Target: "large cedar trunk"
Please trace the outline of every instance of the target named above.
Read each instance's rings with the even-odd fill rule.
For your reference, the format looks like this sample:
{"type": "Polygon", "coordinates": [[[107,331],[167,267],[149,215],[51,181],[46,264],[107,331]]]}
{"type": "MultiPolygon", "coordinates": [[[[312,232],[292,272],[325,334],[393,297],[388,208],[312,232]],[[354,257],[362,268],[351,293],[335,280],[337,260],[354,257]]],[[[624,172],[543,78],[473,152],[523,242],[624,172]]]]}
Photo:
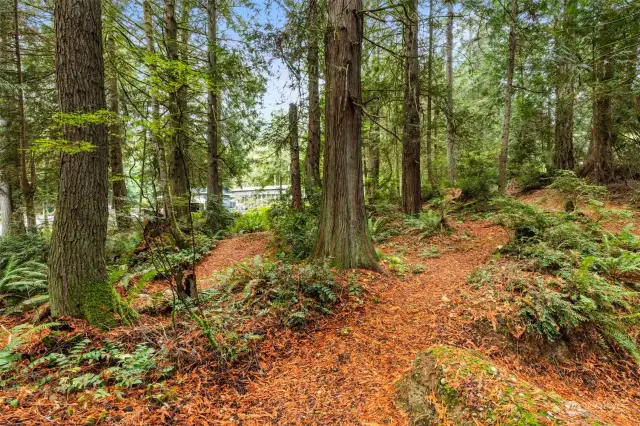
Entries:
{"type": "Polygon", "coordinates": [[[319,226],[319,235],[315,253],[316,258],[330,259],[331,263],[342,268],[364,268],[378,270],[376,255],[367,227],[364,205],[362,166],[361,111],[361,75],[362,5],[361,0],[328,0],[328,26],[325,39],[326,75],[326,131],[323,182],[323,195],[319,226]]]}
{"type": "Polygon", "coordinates": [[[318,25],[318,15],[317,0],[311,0],[309,7],[309,36],[307,52],[308,92],[309,111],[308,126],[308,139],[305,163],[305,170],[307,197],[315,189],[321,187],[320,166],[320,121],[321,113],[320,108],[319,85],[319,70],[318,25]]]}
{"type": "Polygon", "coordinates": [[[221,188],[219,176],[219,160],[218,156],[219,136],[219,113],[217,65],[217,0],[208,0],[208,29],[207,33],[208,41],[208,71],[209,75],[208,106],[208,125],[207,130],[208,164],[207,195],[209,202],[215,201],[217,202],[221,201],[221,188]]]}
{"type": "Polygon", "coordinates": [[[119,95],[116,64],[116,48],[114,36],[110,34],[107,38],[107,51],[108,59],[110,63],[108,81],[109,105],[109,109],[114,115],[112,123],[109,130],[109,161],[111,169],[111,173],[113,205],[116,215],[116,221],[118,229],[125,229],[131,226],[131,219],[129,212],[123,162],[122,145],[124,141],[122,134],[122,125],[120,119],[119,95]]]}
{"type": "Polygon", "coordinates": [[[420,115],[418,45],[418,24],[419,20],[417,8],[418,4],[417,0],[409,0],[406,4],[406,12],[404,16],[404,48],[405,54],[404,77],[404,107],[403,112],[404,118],[402,144],[403,148],[402,157],[402,201],[403,211],[408,214],[415,214],[421,210],[420,153],[420,115]]]}
{"type": "Polygon", "coordinates": [[[35,164],[33,160],[33,155],[29,153],[26,136],[26,125],[24,109],[24,97],[22,67],[21,59],[20,38],[19,13],[18,0],[14,0],[14,43],[16,62],[17,86],[18,103],[17,101],[19,126],[19,136],[20,188],[24,199],[25,211],[27,218],[27,230],[34,231],[36,226],[34,201],[36,188],[35,183],[35,164]],[[27,158],[28,154],[30,158],[29,164],[27,164],[27,158]]]}
{"type": "Polygon", "coordinates": [[[555,144],[554,149],[554,168],[560,170],[573,170],[575,166],[573,143],[573,122],[575,93],[573,79],[571,73],[571,63],[564,53],[560,52],[560,46],[567,45],[570,40],[570,33],[572,29],[570,26],[570,17],[567,11],[567,2],[571,2],[571,0],[565,0],[563,7],[562,24],[562,35],[556,38],[556,49],[559,51],[558,58],[559,63],[556,72],[556,86],[555,88],[556,100],[555,144]]]}
{"type": "MultiPolygon", "coordinates": [[[[169,133],[171,137],[170,153],[168,157],[170,186],[172,193],[173,207],[177,218],[183,218],[187,216],[189,209],[187,187],[187,155],[185,131],[185,110],[184,94],[186,87],[179,81],[176,69],[171,69],[168,73],[169,85],[170,89],[168,107],[169,133]]],[[[175,0],[165,0],[165,41],[167,53],[167,59],[177,64],[180,60],[178,45],[178,28],[175,15],[175,0]]]]}
{"type": "Polygon", "coordinates": [[[498,182],[499,188],[502,192],[506,188],[507,178],[507,167],[509,136],[510,124],[512,108],[511,109],[512,100],[513,78],[515,63],[515,56],[517,44],[516,26],[518,13],[517,8],[517,0],[511,0],[510,25],[507,70],[507,79],[505,93],[505,106],[503,126],[501,151],[498,159],[499,165],[499,178],[498,182]]]}
{"type": "Polygon", "coordinates": [[[301,176],[300,169],[299,143],[298,130],[298,109],[296,104],[292,103],[289,106],[289,136],[290,158],[291,189],[292,195],[292,207],[297,210],[302,210],[301,176]]]}
{"type": "Polygon", "coordinates": [[[455,154],[454,123],[453,88],[453,0],[448,0],[448,12],[446,36],[446,69],[447,91],[446,114],[447,153],[448,163],[448,174],[451,184],[455,184],[456,178],[455,154]]]}
{"type": "MultiPolygon", "coordinates": [[[[104,252],[107,227],[108,207],[107,196],[108,192],[107,135],[104,124],[88,124],[75,126],[67,125],[63,128],[63,137],[70,142],[89,141],[94,147],[93,151],[73,154],[61,153],[59,192],[51,243],[49,266],[50,270],[49,285],[50,304],[53,316],[83,316],[86,292],[94,286],[107,282],[107,275],[104,252]]],[[[57,0],[55,4],[54,18],[56,37],[56,83],[61,113],[92,113],[105,109],[104,80],[104,66],[102,52],[101,6],[99,0],[57,0]]]]}

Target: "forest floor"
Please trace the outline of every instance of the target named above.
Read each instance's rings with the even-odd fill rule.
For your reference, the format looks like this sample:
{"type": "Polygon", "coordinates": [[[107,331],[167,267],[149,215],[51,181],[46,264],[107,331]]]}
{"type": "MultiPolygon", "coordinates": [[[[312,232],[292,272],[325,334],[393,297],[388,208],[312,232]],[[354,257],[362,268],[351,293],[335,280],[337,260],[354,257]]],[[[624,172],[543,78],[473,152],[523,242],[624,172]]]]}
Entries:
{"type": "MultiPolygon", "coordinates": [[[[420,266],[420,273],[385,271],[382,275],[360,270],[358,279],[364,290],[363,301],[313,324],[301,332],[284,329],[275,330],[262,342],[251,369],[230,370],[224,373],[208,369],[207,365],[195,365],[193,369],[181,370],[167,381],[176,393],[171,402],[160,404],[144,397],[144,390],[127,393],[123,400],[113,397],[91,402],[70,396],[62,400],[42,397],[30,398],[26,389],[20,407],[0,412],[0,424],[43,424],[65,412],[64,422],[55,424],[86,424],[88,419],[102,418],[105,424],[124,425],[174,424],[179,425],[281,425],[314,424],[403,425],[408,423],[406,416],[395,404],[395,384],[410,367],[417,353],[437,343],[476,349],[490,357],[495,364],[516,376],[577,403],[602,419],[616,425],[640,425],[640,377],[627,365],[616,364],[592,354],[567,354],[563,361],[522,351],[517,342],[496,338],[493,332],[477,325],[477,320],[494,307],[474,302],[480,296],[467,283],[466,277],[476,268],[491,259],[495,250],[509,239],[507,230],[488,221],[460,218],[452,224],[453,232],[423,239],[409,235],[396,236],[378,246],[384,255],[401,257],[407,266],[420,266]]],[[[236,237],[221,242],[198,267],[199,281],[203,287],[215,286],[214,274],[242,260],[266,253],[270,237],[267,232],[236,237]]],[[[527,196],[525,201],[541,204],[549,203],[544,192],[527,196]]],[[[156,321],[148,317],[142,324],[156,321]]]]}

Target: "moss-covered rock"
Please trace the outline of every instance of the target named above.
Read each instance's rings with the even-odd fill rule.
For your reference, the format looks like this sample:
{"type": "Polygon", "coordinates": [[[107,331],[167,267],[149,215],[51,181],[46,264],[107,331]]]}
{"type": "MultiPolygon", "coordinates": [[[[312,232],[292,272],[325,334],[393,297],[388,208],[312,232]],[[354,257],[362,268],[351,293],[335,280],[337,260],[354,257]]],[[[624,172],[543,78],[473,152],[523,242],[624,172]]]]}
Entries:
{"type": "Polygon", "coordinates": [[[482,424],[493,425],[550,425],[561,424],[584,425],[606,425],[572,401],[565,401],[556,394],[544,391],[528,383],[501,371],[477,352],[449,346],[436,346],[418,354],[413,367],[397,385],[399,406],[407,412],[412,425],[421,426],[453,424],[461,426],[482,424]]]}

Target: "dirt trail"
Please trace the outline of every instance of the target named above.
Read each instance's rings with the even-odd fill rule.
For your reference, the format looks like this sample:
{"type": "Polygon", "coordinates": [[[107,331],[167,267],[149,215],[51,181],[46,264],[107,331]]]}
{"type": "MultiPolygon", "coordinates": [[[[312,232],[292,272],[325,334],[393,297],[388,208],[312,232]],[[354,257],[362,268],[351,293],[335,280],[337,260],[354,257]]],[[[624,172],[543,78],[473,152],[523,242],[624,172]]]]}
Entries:
{"type": "Polygon", "coordinates": [[[389,275],[372,275],[370,286],[379,303],[366,303],[361,311],[345,316],[339,315],[319,331],[285,349],[286,357],[260,362],[265,375],[254,377],[243,394],[229,387],[213,401],[208,398],[197,398],[180,411],[193,421],[250,425],[269,424],[406,424],[406,419],[394,404],[394,383],[410,365],[417,351],[423,350],[442,338],[448,324],[456,321],[448,315],[453,294],[464,285],[465,276],[485,261],[495,248],[506,240],[506,232],[499,227],[483,222],[470,222],[459,226],[468,232],[439,237],[418,243],[425,246],[437,246],[443,254],[440,258],[419,259],[415,238],[410,240],[396,239],[389,247],[405,247],[407,262],[424,264],[424,273],[401,280],[389,275]]]}
{"type": "Polygon", "coordinates": [[[196,266],[196,272],[199,279],[199,285],[201,289],[208,288],[216,282],[215,273],[226,269],[241,261],[251,259],[259,255],[264,255],[271,238],[270,232],[259,232],[244,235],[240,235],[220,241],[211,252],[211,254],[196,266]]]}

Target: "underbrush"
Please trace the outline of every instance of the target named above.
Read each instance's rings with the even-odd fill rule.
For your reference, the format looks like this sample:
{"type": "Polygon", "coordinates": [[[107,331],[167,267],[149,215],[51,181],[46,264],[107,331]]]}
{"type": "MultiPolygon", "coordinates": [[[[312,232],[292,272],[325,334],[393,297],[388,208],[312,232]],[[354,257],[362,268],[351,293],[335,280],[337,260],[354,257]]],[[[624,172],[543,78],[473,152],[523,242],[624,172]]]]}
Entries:
{"type": "Polygon", "coordinates": [[[39,307],[48,301],[47,290],[47,279],[48,271],[45,263],[49,248],[49,238],[36,233],[27,233],[25,234],[11,234],[0,238],[0,314],[7,314],[28,311],[39,307]]]}
{"type": "Polygon", "coordinates": [[[34,385],[51,387],[54,391],[66,394],[88,391],[97,399],[109,396],[111,392],[119,394],[126,389],[141,386],[148,383],[155,383],[167,377],[173,369],[163,351],[158,351],[147,344],[142,343],[133,348],[128,349],[123,344],[108,340],[96,342],[84,337],[82,333],[69,335],[59,330],[60,323],[47,323],[37,326],[23,324],[5,332],[1,337],[9,339],[10,343],[0,353],[0,384],[8,389],[12,387],[30,383],[34,385]],[[23,357],[17,350],[17,346],[24,344],[28,335],[41,332],[47,329],[51,330],[39,346],[44,347],[45,351],[34,352],[28,357],[23,357]]]}
{"type": "Polygon", "coordinates": [[[214,355],[220,367],[228,367],[254,349],[256,342],[262,339],[270,327],[300,328],[325,315],[332,314],[336,305],[343,300],[347,292],[358,293],[355,286],[352,282],[348,290],[341,285],[327,265],[318,263],[294,264],[282,260],[270,261],[256,256],[251,263],[237,265],[220,277],[221,283],[218,288],[203,291],[201,296],[204,319],[208,325],[209,342],[214,355]]]}
{"type": "Polygon", "coordinates": [[[292,259],[300,260],[308,258],[312,253],[314,248],[317,235],[318,223],[318,218],[316,212],[311,209],[299,211],[292,208],[287,204],[281,203],[271,208],[268,213],[269,226],[274,235],[274,241],[281,253],[292,259]]]}
{"type": "Polygon", "coordinates": [[[640,364],[640,351],[638,347],[640,320],[640,239],[627,228],[614,235],[586,216],[572,213],[550,213],[512,199],[501,199],[493,203],[500,209],[494,220],[513,232],[511,240],[496,253],[501,259],[475,271],[468,277],[471,284],[482,289],[486,297],[493,299],[502,308],[501,315],[512,334],[517,339],[525,333],[542,337],[551,342],[559,340],[572,341],[587,336],[607,350],[623,350],[640,364]]]}
{"type": "Polygon", "coordinates": [[[264,208],[258,208],[252,209],[237,217],[229,229],[229,233],[250,233],[263,231],[267,231],[269,228],[269,222],[267,214],[270,208],[266,207],[264,208]]]}

